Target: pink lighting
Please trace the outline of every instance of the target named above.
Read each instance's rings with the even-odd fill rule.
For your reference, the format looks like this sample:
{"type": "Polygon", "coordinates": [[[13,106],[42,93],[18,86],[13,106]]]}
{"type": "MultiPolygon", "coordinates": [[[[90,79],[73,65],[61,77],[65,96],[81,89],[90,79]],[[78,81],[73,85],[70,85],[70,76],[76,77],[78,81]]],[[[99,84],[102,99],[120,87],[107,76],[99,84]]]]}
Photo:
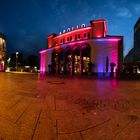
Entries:
{"type": "Polygon", "coordinates": [[[44,50],[46,51],[41,51],[40,54],[40,70],[41,72],[45,72],[46,70],[46,52],[48,51],[44,50]]]}
{"type": "Polygon", "coordinates": [[[48,52],[46,51],[48,50],[43,50],[38,53],[42,53],[40,54],[45,53],[48,52]]]}
{"type": "Polygon", "coordinates": [[[0,65],[0,71],[4,71],[4,62],[1,62],[0,65]]]}
{"type": "Polygon", "coordinates": [[[48,49],[40,51],[40,70],[41,72],[45,72],[49,70],[49,73],[51,73],[50,70],[52,67],[52,73],[58,73],[62,74],[65,73],[78,74],[76,73],[82,74],[88,71],[89,73],[89,69],[93,70],[92,71],[91,73],[96,73],[100,74],[107,73],[109,76],[109,72],[114,71],[114,72],[119,68],[121,63],[117,61],[122,61],[117,57],[121,57],[120,56],[119,52],[123,50],[123,45],[119,47],[119,41],[123,41],[123,37],[121,36],[110,36],[106,35],[107,33],[107,29],[106,20],[102,19],[100,20],[94,20],[90,21],[91,25],[92,26],[82,27],[72,30],[68,28],[66,32],[66,30],[58,35],[57,34],[53,34],[49,36],[48,37],[48,49]],[[106,60],[107,57],[108,59],[108,67],[106,71],[106,69],[107,65],[106,60]],[[83,50],[84,46],[88,46],[89,50],[85,49],[84,48],[83,50]],[[66,54],[66,48],[69,48],[69,50],[66,54]],[[95,68],[90,68],[93,64],[95,68]],[[55,56],[53,52],[55,52],[55,56]],[[77,51],[78,48],[78,53],[77,51]]]}
{"type": "Polygon", "coordinates": [[[107,37],[105,38],[97,38],[94,40],[101,41],[109,41],[112,42],[110,41],[115,42],[121,40],[121,38],[111,38],[107,37]]]}

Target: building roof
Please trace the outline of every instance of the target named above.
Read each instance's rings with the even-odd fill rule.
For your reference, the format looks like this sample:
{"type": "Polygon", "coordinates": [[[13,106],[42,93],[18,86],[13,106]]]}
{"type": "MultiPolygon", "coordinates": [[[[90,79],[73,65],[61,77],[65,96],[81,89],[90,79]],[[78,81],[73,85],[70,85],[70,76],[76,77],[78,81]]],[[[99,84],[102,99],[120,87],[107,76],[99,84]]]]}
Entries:
{"type": "Polygon", "coordinates": [[[139,18],[134,26],[135,29],[140,22],[140,16],[139,18]]]}

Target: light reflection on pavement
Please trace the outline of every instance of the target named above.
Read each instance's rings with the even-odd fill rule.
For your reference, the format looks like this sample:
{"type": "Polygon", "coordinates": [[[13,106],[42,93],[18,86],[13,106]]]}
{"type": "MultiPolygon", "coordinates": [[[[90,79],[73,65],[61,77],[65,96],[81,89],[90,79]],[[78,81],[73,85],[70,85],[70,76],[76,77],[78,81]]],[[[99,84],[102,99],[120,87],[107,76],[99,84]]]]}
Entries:
{"type": "Polygon", "coordinates": [[[26,74],[4,73],[0,73],[0,139],[21,140],[29,140],[33,139],[38,140],[140,140],[140,81],[108,80],[100,80],[88,78],[81,78],[71,77],[67,78],[55,76],[40,77],[39,75],[35,74],[26,74]]]}

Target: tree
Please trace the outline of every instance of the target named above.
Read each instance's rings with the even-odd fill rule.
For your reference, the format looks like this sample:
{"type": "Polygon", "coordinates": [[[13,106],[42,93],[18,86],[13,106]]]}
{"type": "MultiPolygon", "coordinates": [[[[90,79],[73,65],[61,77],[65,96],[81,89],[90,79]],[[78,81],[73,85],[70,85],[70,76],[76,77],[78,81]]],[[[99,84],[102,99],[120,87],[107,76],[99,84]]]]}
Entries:
{"type": "Polygon", "coordinates": [[[32,55],[28,56],[27,61],[27,65],[29,66],[33,66],[31,67],[37,66],[38,68],[39,64],[38,57],[35,55],[32,55]]]}

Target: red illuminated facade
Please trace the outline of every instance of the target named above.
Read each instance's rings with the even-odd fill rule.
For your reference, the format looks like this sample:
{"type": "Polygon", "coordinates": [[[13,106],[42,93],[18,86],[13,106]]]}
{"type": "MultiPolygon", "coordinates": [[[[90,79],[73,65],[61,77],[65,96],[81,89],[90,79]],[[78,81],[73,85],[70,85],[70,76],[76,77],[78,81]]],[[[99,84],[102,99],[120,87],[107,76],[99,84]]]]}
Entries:
{"type": "Polygon", "coordinates": [[[107,31],[106,20],[103,19],[99,20],[94,20],[90,21],[90,26],[85,26],[83,23],[81,26],[74,29],[69,28],[58,35],[56,34],[52,34],[48,36],[48,47],[46,50],[40,51],[41,60],[40,63],[40,71],[43,72],[47,72],[61,74],[78,74],[99,73],[108,73],[112,71],[114,72],[123,70],[122,69],[123,53],[123,37],[121,36],[109,36],[107,35],[107,31]]]}

